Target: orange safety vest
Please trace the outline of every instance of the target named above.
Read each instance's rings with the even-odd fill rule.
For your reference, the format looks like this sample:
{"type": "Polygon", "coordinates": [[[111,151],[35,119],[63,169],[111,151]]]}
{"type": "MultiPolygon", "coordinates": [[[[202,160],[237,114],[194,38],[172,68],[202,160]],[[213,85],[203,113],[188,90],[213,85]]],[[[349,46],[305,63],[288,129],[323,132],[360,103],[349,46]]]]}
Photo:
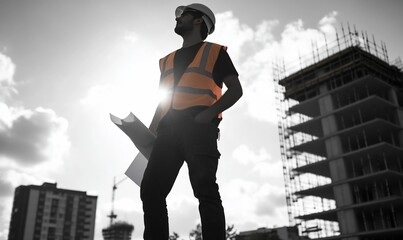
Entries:
{"type": "MultiPolygon", "coordinates": [[[[160,60],[161,79],[160,83],[160,87],[168,91],[169,93],[168,97],[162,102],[160,104],[162,110],[161,114],[161,118],[167,113],[170,108],[178,110],[181,110],[196,106],[211,106],[222,97],[222,88],[216,84],[213,78],[212,73],[221,48],[227,49],[225,47],[217,44],[206,42],[204,42],[193,60],[184,72],[177,85],[178,86],[174,86],[174,58],[176,50],[160,60]]],[[[218,117],[221,118],[221,112],[218,117]]]]}

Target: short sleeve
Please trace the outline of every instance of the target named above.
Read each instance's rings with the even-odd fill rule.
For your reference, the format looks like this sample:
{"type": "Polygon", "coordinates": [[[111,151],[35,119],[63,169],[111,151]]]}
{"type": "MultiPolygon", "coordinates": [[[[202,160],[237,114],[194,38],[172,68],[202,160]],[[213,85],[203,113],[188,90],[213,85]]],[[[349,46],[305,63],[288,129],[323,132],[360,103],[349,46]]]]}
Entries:
{"type": "Polygon", "coordinates": [[[214,80],[218,86],[222,87],[224,78],[231,75],[235,75],[237,76],[239,75],[229,55],[225,49],[221,48],[220,52],[213,70],[213,76],[214,80]]]}

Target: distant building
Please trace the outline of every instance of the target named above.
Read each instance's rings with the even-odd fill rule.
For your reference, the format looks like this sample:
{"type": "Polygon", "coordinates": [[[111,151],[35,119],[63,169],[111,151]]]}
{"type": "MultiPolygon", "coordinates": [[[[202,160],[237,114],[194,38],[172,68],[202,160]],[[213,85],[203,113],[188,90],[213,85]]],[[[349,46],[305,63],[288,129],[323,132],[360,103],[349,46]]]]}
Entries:
{"type": "Polygon", "coordinates": [[[33,185],[17,187],[15,191],[8,240],[40,240],[44,239],[49,240],[94,240],[94,235],[97,196],[87,196],[86,192],[63,189],[58,189],[56,183],[45,183],[40,186],[33,185]]]}
{"type": "Polygon", "coordinates": [[[322,60],[318,50],[314,51],[314,63],[293,73],[277,72],[276,79],[278,83],[280,104],[279,108],[281,117],[279,124],[282,157],[290,224],[299,226],[300,234],[314,238],[331,240],[403,240],[403,69],[401,61],[389,62],[385,44],[372,43],[364,33],[361,37],[358,32],[350,32],[346,34],[343,29],[343,39],[337,38],[337,45],[332,49],[325,49],[322,60]]]}
{"type": "Polygon", "coordinates": [[[131,238],[132,233],[134,229],[134,226],[128,223],[124,222],[117,222],[102,230],[102,233],[104,240],[130,240],[131,238]]]}
{"type": "Polygon", "coordinates": [[[240,232],[236,237],[235,239],[238,240],[301,240],[306,238],[302,238],[298,235],[298,231],[297,227],[280,227],[278,228],[260,228],[256,230],[240,232]]]}

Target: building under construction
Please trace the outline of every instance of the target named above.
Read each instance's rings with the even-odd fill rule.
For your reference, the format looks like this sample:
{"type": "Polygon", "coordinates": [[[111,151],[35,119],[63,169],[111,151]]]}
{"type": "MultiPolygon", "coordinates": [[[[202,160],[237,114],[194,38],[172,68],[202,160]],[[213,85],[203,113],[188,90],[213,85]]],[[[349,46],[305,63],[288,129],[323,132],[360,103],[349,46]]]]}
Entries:
{"type": "Polygon", "coordinates": [[[111,211],[108,217],[110,220],[109,226],[103,229],[102,230],[103,239],[106,240],[131,240],[131,237],[134,230],[134,226],[131,224],[124,221],[113,222],[115,221],[113,220],[117,218],[117,214],[115,214],[114,207],[115,197],[116,191],[119,187],[117,186],[129,178],[125,177],[117,182],[116,183],[116,178],[114,178],[112,189],[111,211]]]}
{"type": "Polygon", "coordinates": [[[132,233],[134,229],[133,225],[126,222],[119,221],[121,222],[112,223],[109,227],[102,229],[103,240],[131,240],[132,233]]]}
{"type": "Polygon", "coordinates": [[[389,62],[385,43],[376,44],[373,36],[371,41],[366,34],[350,30],[346,31],[342,28],[342,35],[337,34],[333,45],[313,50],[311,62],[304,67],[290,73],[285,64],[273,66],[278,104],[280,142],[290,225],[297,225],[301,235],[316,239],[369,240],[403,239],[403,94],[402,90],[403,80],[401,61],[389,62]]]}

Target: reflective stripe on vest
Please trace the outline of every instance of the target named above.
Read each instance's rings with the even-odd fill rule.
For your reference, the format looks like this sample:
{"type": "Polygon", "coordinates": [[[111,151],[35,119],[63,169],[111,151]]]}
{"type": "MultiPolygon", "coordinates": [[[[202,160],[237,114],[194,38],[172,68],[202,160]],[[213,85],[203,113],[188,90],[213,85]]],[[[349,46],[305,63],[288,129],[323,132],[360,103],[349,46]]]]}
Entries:
{"type": "MultiPolygon", "coordinates": [[[[160,83],[160,87],[169,91],[170,91],[169,96],[164,102],[161,102],[162,112],[163,117],[170,108],[180,110],[196,106],[212,106],[222,95],[221,87],[217,86],[213,78],[212,73],[220,51],[223,46],[217,44],[205,42],[201,47],[193,60],[185,70],[173,92],[172,90],[174,86],[174,75],[173,71],[174,67],[174,58],[176,51],[168,55],[164,58],[160,60],[161,79],[160,83]]],[[[217,117],[221,118],[221,114],[217,117]]]]}

